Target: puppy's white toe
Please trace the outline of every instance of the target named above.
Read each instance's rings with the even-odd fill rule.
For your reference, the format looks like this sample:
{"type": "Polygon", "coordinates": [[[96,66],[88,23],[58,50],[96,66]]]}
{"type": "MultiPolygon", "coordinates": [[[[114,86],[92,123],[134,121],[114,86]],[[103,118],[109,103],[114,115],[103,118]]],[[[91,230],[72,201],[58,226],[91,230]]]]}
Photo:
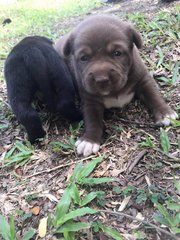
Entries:
{"type": "Polygon", "coordinates": [[[82,141],[79,139],[75,142],[75,147],[77,147],[82,141]]]}
{"type": "Polygon", "coordinates": [[[92,150],[95,155],[99,150],[100,146],[100,145],[95,143],[94,142],[93,149],[94,150],[92,150]]]}
{"type": "Polygon", "coordinates": [[[162,120],[157,121],[157,124],[162,124],[166,126],[169,126],[171,123],[171,119],[177,119],[178,117],[178,115],[175,111],[170,114],[165,115],[164,118],[160,119],[162,120]]]}
{"type": "Polygon", "coordinates": [[[96,143],[92,143],[85,140],[78,140],[75,144],[76,148],[77,146],[77,151],[78,155],[83,155],[85,157],[92,155],[90,154],[95,154],[99,151],[100,145],[96,143]]]}

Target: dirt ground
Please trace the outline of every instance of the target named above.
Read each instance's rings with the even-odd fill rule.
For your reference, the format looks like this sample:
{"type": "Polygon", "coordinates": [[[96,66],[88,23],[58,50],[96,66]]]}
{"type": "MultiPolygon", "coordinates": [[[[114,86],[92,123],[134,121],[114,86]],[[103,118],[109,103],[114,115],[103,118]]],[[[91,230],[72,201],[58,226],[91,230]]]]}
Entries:
{"type": "MultiPolygon", "coordinates": [[[[111,110],[106,113],[105,120],[105,132],[102,146],[99,154],[105,154],[105,159],[91,176],[96,177],[106,176],[115,178],[114,182],[94,188],[105,192],[105,197],[103,201],[103,209],[117,211],[126,197],[113,189],[127,189],[128,185],[148,193],[151,186],[157,194],[162,195],[162,202],[166,196],[178,197],[172,181],[174,176],[179,177],[179,169],[174,166],[179,163],[180,152],[177,147],[177,140],[180,134],[179,129],[170,127],[167,129],[172,147],[170,157],[163,153],[160,147],[159,138],[160,133],[158,128],[154,125],[152,117],[145,107],[137,101],[134,101],[122,110],[111,110]],[[148,136],[156,143],[156,148],[143,148],[138,144],[148,136]]],[[[81,160],[87,162],[92,158],[84,159],[77,156],[73,150],[65,150],[55,151],[51,142],[58,141],[67,143],[72,133],[69,129],[70,123],[60,116],[51,116],[47,111],[43,109],[40,114],[43,121],[43,125],[47,132],[46,138],[38,146],[34,146],[34,152],[30,159],[25,165],[21,166],[16,165],[8,168],[2,168],[5,154],[9,151],[17,140],[22,141],[26,138],[26,134],[23,128],[17,122],[8,105],[5,84],[0,84],[0,99],[1,103],[0,114],[0,122],[4,124],[8,124],[8,128],[1,129],[0,142],[1,163],[0,176],[0,205],[1,211],[4,216],[9,216],[12,211],[19,209],[28,214],[35,207],[39,207],[39,212],[26,221],[18,220],[17,228],[19,233],[23,230],[30,226],[37,229],[40,219],[49,213],[53,213],[56,205],[58,201],[61,197],[64,189],[77,161],[81,160]]],[[[143,12],[150,20],[159,11],[164,9],[168,11],[178,2],[166,3],[160,3],[155,0],[125,0],[115,4],[109,4],[98,9],[93,10],[90,14],[103,13],[115,14],[124,19],[127,13],[143,12]]],[[[138,229],[143,235],[145,239],[156,239],[167,240],[172,238],[155,229],[150,228],[143,224],[122,216],[117,217],[103,214],[100,217],[101,221],[106,223],[117,229],[123,235],[124,239],[139,239],[134,237],[133,232],[138,229]]],[[[157,210],[149,200],[137,202],[137,192],[135,193],[130,192],[127,204],[123,212],[136,217],[138,213],[142,219],[160,226],[159,224],[155,223],[152,216],[157,210]]],[[[165,86],[161,88],[161,91],[173,109],[179,102],[179,88],[165,86]]],[[[53,31],[61,33],[60,29],[70,29],[86,17],[84,16],[67,19],[65,21],[55,24],[53,31]]],[[[110,239],[100,233],[92,238],[101,240],[110,239]]],[[[76,138],[82,134],[83,126],[75,135],[76,138]]],[[[53,239],[51,234],[44,239],[53,239]]],[[[96,207],[95,201],[92,206],[96,207]]],[[[86,239],[79,236],[79,239],[86,239]]]]}

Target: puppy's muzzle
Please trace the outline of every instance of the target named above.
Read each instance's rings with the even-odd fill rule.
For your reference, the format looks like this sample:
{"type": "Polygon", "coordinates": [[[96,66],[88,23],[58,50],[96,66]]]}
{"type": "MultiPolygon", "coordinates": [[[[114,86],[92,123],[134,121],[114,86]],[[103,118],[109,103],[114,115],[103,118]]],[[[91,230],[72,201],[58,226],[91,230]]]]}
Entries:
{"type": "Polygon", "coordinates": [[[96,76],[94,79],[96,83],[96,85],[100,87],[101,88],[107,87],[109,84],[109,80],[110,82],[109,77],[110,76],[96,76]]]}
{"type": "Polygon", "coordinates": [[[110,78],[108,74],[109,73],[103,74],[104,75],[98,73],[94,73],[90,72],[87,77],[89,81],[91,88],[93,88],[95,92],[96,91],[102,94],[102,95],[106,94],[105,95],[109,93],[110,89],[109,90],[110,86],[110,78]]]}

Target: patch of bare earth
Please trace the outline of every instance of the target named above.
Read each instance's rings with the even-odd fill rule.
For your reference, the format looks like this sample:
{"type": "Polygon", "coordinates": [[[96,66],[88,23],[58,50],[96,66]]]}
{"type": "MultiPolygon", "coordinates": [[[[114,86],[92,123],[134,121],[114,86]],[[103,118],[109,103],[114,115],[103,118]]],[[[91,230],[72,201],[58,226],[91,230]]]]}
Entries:
{"type": "MultiPolygon", "coordinates": [[[[101,185],[98,189],[105,192],[104,206],[103,209],[114,211],[118,211],[120,207],[124,207],[123,212],[128,214],[135,218],[137,215],[148,222],[154,223],[152,216],[156,210],[151,201],[137,202],[137,193],[130,193],[128,199],[123,195],[113,189],[125,190],[129,184],[137,189],[142,189],[148,194],[152,186],[157,194],[165,193],[162,197],[166,195],[178,197],[172,182],[173,176],[178,176],[179,169],[174,167],[179,163],[179,151],[177,147],[177,140],[180,133],[179,129],[171,127],[166,129],[172,144],[171,154],[169,157],[161,151],[159,137],[160,131],[153,123],[152,115],[137,101],[135,101],[122,110],[110,110],[105,115],[105,131],[103,144],[101,148],[100,154],[105,154],[105,159],[98,167],[92,176],[99,177],[104,176],[115,177],[116,181],[105,185],[101,185]],[[147,147],[143,149],[139,144],[148,136],[155,142],[156,148],[152,149],[147,147]],[[127,201],[124,206],[123,200],[127,201]]],[[[29,160],[24,166],[20,167],[0,168],[0,205],[1,211],[4,216],[9,216],[13,210],[19,209],[27,213],[32,213],[32,217],[26,220],[22,220],[15,212],[15,217],[18,222],[17,227],[20,236],[29,226],[38,228],[39,221],[42,217],[54,212],[56,204],[61,197],[67,183],[67,180],[72,173],[77,162],[81,161],[88,162],[91,158],[85,159],[79,158],[73,150],[63,150],[54,153],[51,141],[58,141],[67,142],[71,134],[69,130],[70,123],[66,121],[60,116],[52,116],[44,110],[41,113],[43,125],[47,131],[46,139],[40,144],[34,147],[34,153],[29,160]]],[[[0,140],[1,166],[4,164],[3,158],[6,152],[11,149],[16,140],[22,141],[27,138],[24,129],[17,122],[8,105],[6,94],[5,84],[0,84],[0,120],[1,124],[8,124],[7,128],[1,130],[0,140]]],[[[144,12],[151,20],[155,13],[166,8],[169,12],[174,4],[161,4],[156,1],[138,0],[130,0],[128,1],[123,1],[118,4],[109,4],[93,11],[92,14],[101,13],[115,14],[123,18],[127,13],[144,12]]],[[[173,239],[156,229],[148,227],[142,223],[135,221],[124,216],[115,216],[103,214],[98,217],[101,221],[120,231],[125,239],[134,239],[133,232],[137,229],[145,233],[144,239],[160,239],[164,240],[173,239]]],[[[56,33],[62,34],[63,30],[71,29],[86,16],[79,16],[81,17],[67,19],[55,25],[52,31],[56,33]]],[[[178,89],[173,87],[161,87],[162,93],[174,109],[179,102],[178,89]]],[[[102,234],[97,234],[93,239],[108,239],[102,234]]],[[[54,239],[51,234],[45,239],[54,239]]],[[[82,130],[74,137],[81,136],[82,130]]],[[[94,207],[98,206],[94,201],[94,207]]],[[[79,239],[86,239],[79,236],[79,239]]]]}

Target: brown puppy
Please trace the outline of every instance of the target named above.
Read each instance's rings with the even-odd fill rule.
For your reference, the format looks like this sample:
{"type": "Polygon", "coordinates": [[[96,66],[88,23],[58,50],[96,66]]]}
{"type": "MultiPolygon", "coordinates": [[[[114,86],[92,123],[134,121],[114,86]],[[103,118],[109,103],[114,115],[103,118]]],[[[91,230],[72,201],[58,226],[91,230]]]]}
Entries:
{"type": "Polygon", "coordinates": [[[130,102],[135,94],[142,99],[153,113],[156,122],[159,124],[170,125],[170,118],[176,119],[178,116],[165,102],[160,95],[154,80],[148,72],[146,67],[140,57],[137,48],[141,47],[142,43],[140,35],[130,24],[120,21],[118,18],[106,15],[98,15],[89,17],[78,25],[77,27],[62,40],[56,43],[55,48],[66,59],[70,69],[76,80],[81,98],[85,124],[85,132],[82,138],[76,142],[77,152],[86,156],[98,152],[103,132],[103,114],[105,108],[118,107],[122,107],[130,102]],[[59,47],[61,42],[62,49],[59,47]]]}

